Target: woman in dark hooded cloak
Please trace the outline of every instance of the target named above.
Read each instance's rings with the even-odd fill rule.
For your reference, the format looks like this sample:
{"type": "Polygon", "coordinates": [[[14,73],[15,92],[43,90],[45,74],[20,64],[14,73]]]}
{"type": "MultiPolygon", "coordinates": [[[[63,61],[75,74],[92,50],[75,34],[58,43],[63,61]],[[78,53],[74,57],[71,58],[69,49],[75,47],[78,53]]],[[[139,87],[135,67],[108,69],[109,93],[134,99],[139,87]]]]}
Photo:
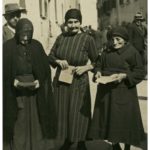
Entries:
{"type": "Polygon", "coordinates": [[[7,41],[3,46],[3,137],[4,145],[11,145],[14,150],[45,150],[49,148],[46,145],[46,139],[53,138],[55,137],[55,120],[54,105],[52,93],[51,80],[51,71],[47,59],[47,57],[44,51],[42,44],[36,40],[32,39],[33,31],[33,26],[30,20],[26,19],[21,19],[17,24],[16,29],[16,33],[14,38],[7,41]]]}
{"type": "Polygon", "coordinates": [[[145,138],[144,130],[141,115],[138,99],[137,90],[136,85],[141,82],[144,78],[145,74],[144,69],[140,55],[137,51],[129,42],[129,38],[127,30],[121,26],[114,27],[111,32],[111,41],[112,45],[111,48],[104,50],[101,56],[98,60],[95,68],[96,72],[95,78],[99,79],[103,76],[109,76],[114,81],[106,84],[99,83],[97,91],[95,106],[89,134],[93,139],[102,139],[107,140],[112,143],[113,150],[122,150],[120,143],[124,143],[124,150],[130,150],[131,145],[139,146],[141,141],[143,141],[145,138]]]}

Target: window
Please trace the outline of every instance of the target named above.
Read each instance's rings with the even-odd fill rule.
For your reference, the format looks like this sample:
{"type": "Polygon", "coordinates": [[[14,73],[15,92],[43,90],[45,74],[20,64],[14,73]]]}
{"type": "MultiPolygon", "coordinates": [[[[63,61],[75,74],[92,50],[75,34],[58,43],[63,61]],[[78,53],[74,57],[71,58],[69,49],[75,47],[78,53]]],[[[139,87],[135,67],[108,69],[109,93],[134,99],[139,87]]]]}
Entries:
{"type": "Polygon", "coordinates": [[[54,0],[55,10],[55,22],[58,23],[57,10],[57,0],[54,0]]]}
{"type": "Polygon", "coordinates": [[[25,0],[20,0],[19,3],[22,8],[26,8],[25,0]]]}
{"type": "Polygon", "coordinates": [[[46,0],[39,0],[40,10],[40,15],[42,19],[46,19],[48,15],[48,1],[46,0]]]}
{"type": "Polygon", "coordinates": [[[62,12],[62,23],[64,19],[64,6],[65,5],[61,4],[62,12]]]}
{"type": "Polygon", "coordinates": [[[80,11],[81,7],[80,3],[79,2],[77,5],[77,9],[79,9],[80,11]]]}
{"type": "Polygon", "coordinates": [[[45,14],[46,19],[48,15],[48,4],[46,0],[44,1],[44,5],[45,13],[44,11],[45,14]]]}

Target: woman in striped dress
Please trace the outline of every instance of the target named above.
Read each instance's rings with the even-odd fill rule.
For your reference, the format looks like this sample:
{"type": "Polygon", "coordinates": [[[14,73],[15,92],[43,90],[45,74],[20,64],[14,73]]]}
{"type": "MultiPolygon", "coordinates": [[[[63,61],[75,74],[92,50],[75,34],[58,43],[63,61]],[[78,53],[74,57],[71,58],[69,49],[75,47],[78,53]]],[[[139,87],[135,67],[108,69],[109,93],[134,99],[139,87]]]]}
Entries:
{"type": "Polygon", "coordinates": [[[65,140],[64,144],[61,148],[61,150],[68,150],[72,142],[73,143],[78,142],[77,150],[85,150],[86,148],[84,142],[86,137],[90,115],[90,106],[91,108],[90,99],[90,92],[88,75],[88,71],[92,70],[93,66],[98,54],[93,38],[80,30],[80,26],[82,22],[82,18],[80,10],[75,9],[71,9],[66,12],[65,19],[65,23],[68,29],[68,33],[63,33],[59,35],[54,44],[49,55],[49,59],[50,63],[53,67],[57,67],[57,70],[54,79],[53,83],[54,87],[54,96],[55,100],[58,119],[58,131],[57,135],[58,139],[65,140]],[[71,84],[64,83],[59,81],[59,77],[61,70],[66,70],[69,66],[73,66],[74,68],[72,71],[74,72],[73,76],[73,80],[71,84]],[[86,65],[89,59],[91,60],[91,64],[86,65]]]}

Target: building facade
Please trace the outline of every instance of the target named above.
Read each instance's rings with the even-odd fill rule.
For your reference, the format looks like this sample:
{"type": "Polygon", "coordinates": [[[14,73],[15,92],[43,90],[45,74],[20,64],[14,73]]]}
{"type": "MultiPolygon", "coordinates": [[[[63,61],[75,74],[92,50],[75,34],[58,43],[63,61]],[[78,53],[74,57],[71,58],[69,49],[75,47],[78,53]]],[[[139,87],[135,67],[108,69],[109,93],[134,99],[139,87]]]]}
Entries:
{"type": "Polygon", "coordinates": [[[146,19],[147,17],[147,0],[97,0],[98,19],[98,23],[100,28],[102,29],[109,25],[109,24],[114,25],[119,25],[126,22],[126,23],[130,23],[132,22],[134,17],[137,12],[142,12],[143,15],[146,19]]]}
{"type": "MultiPolygon", "coordinates": [[[[34,37],[32,38],[38,39],[43,45],[46,51],[46,53],[49,53],[49,50],[53,44],[57,36],[61,33],[60,26],[64,21],[64,16],[66,11],[71,8],[76,8],[81,10],[83,18],[83,23],[82,21],[83,26],[87,26],[91,24],[92,28],[97,29],[98,22],[97,21],[97,17],[96,0],[47,0],[3,0],[3,6],[8,3],[16,3],[20,4],[20,6],[27,9],[27,14],[23,14],[22,17],[27,18],[28,18],[33,22],[34,28],[34,37]]],[[[4,22],[5,24],[5,19],[4,22]]]]}
{"type": "MultiPolygon", "coordinates": [[[[57,36],[60,32],[60,28],[59,26],[62,22],[63,24],[63,17],[66,10],[73,7],[76,7],[76,1],[72,0],[4,0],[3,2],[3,6],[8,3],[16,3],[20,4],[20,6],[27,9],[27,14],[23,14],[22,17],[23,18],[27,18],[31,20],[34,26],[34,34],[33,38],[35,38],[39,40],[43,45],[46,51],[47,52],[50,46],[52,41],[53,41],[53,37],[57,36]]],[[[4,22],[5,24],[5,19],[4,22]]],[[[4,7],[3,8],[4,10],[4,7]]]]}
{"type": "Polygon", "coordinates": [[[93,29],[97,30],[98,26],[98,21],[97,12],[96,3],[97,5],[97,0],[78,0],[77,3],[77,8],[78,8],[80,9],[82,13],[83,19],[82,25],[84,26],[88,26],[91,25],[93,29]]]}

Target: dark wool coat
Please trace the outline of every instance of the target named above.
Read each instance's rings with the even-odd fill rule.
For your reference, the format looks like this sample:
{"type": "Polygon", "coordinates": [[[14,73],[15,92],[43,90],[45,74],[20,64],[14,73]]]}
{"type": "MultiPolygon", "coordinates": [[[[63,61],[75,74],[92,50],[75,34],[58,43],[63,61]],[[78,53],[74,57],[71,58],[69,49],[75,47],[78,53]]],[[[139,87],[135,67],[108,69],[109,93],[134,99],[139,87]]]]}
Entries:
{"type": "MultiPolygon", "coordinates": [[[[42,46],[38,41],[34,40],[32,40],[30,44],[27,45],[27,47],[31,52],[31,61],[34,74],[36,78],[40,83],[40,87],[37,91],[37,102],[38,112],[43,133],[44,137],[48,138],[52,138],[55,137],[55,126],[56,128],[55,121],[56,119],[55,114],[52,90],[51,81],[51,74],[49,65],[47,59],[47,57],[42,46]]],[[[17,48],[18,45],[15,39],[15,38],[12,39],[7,41],[3,46],[3,129],[4,141],[8,143],[11,139],[13,135],[14,125],[16,120],[18,108],[17,109],[17,104],[16,97],[17,93],[13,85],[14,80],[16,71],[16,66],[15,64],[17,48]]]]}
{"type": "Polygon", "coordinates": [[[141,140],[142,140],[144,136],[144,131],[140,111],[138,100],[136,85],[141,82],[145,75],[140,55],[134,47],[129,44],[124,47],[118,50],[104,51],[101,57],[100,63],[96,65],[98,70],[102,72],[102,75],[110,75],[116,73],[126,73],[128,77],[120,83],[99,84],[97,93],[96,97],[96,101],[93,118],[90,130],[90,137],[97,138],[105,139],[115,143],[120,142],[129,144],[134,145],[138,145],[141,140]]]}

